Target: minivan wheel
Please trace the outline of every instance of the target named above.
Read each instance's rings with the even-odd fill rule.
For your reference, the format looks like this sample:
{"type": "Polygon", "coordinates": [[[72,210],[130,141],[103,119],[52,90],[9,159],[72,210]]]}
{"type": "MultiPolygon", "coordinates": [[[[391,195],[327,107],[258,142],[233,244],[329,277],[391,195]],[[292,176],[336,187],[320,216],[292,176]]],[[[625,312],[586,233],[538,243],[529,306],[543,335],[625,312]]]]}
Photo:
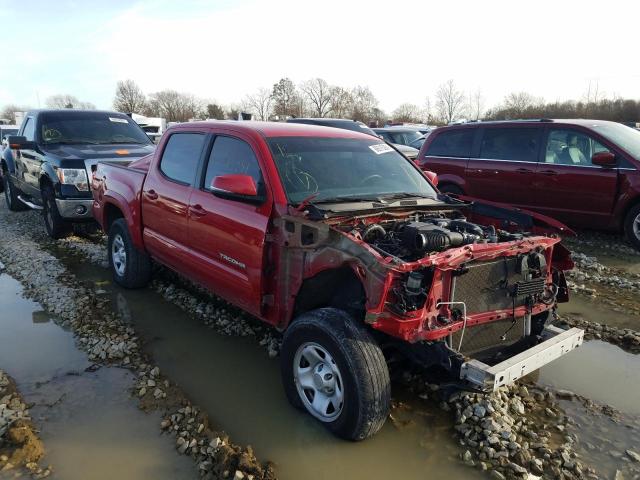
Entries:
{"type": "Polygon", "coordinates": [[[442,193],[448,194],[463,195],[464,195],[464,191],[461,188],[454,184],[444,184],[440,186],[438,186],[438,190],[442,193]]]}
{"type": "Polygon", "coordinates": [[[625,218],[624,226],[624,230],[627,238],[634,247],[638,250],[640,250],[640,203],[630,209],[625,218]]]}
{"type": "Polygon", "coordinates": [[[4,189],[5,198],[7,206],[10,211],[22,211],[27,209],[28,207],[22,203],[18,197],[19,192],[13,184],[8,172],[4,171],[2,176],[4,189]]]}
{"type": "Polygon", "coordinates": [[[363,440],[377,433],[385,422],[390,410],[390,382],[388,369],[382,351],[366,327],[342,310],[331,308],[321,308],[304,314],[297,318],[287,330],[284,337],[281,353],[281,371],[285,392],[292,405],[309,413],[336,435],[349,440],[363,440]]]}
{"type": "Polygon", "coordinates": [[[115,282],[126,288],[141,288],[147,285],[151,277],[151,261],[148,255],[144,252],[137,249],[133,244],[125,219],[119,218],[113,222],[109,229],[108,240],[108,248],[109,264],[115,282]]]}
{"type": "Polygon", "coordinates": [[[61,216],[57,207],[53,190],[50,186],[45,186],[42,190],[43,209],[42,212],[45,228],[49,236],[54,239],[59,239],[64,238],[70,235],[72,231],[72,224],[70,223],[61,216]]]}

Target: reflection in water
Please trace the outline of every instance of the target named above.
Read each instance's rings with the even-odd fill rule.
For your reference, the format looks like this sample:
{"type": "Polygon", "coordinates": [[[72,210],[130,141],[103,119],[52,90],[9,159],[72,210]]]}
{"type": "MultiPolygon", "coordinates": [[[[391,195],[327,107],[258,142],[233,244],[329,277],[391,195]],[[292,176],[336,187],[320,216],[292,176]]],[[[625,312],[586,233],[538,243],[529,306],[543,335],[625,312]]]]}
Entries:
{"type": "Polygon", "coordinates": [[[38,310],[40,311],[36,311],[32,312],[32,322],[36,324],[39,323],[46,323],[50,322],[50,318],[48,314],[44,311],[38,310]]]}

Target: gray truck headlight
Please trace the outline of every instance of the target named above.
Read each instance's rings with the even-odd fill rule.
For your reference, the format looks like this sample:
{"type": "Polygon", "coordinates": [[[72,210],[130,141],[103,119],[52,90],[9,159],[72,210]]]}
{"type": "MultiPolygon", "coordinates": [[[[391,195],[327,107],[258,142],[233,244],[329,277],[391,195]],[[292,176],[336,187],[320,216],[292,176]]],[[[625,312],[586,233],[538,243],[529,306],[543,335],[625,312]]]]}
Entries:
{"type": "Polygon", "coordinates": [[[89,189],[88,178],[85,169],[74,169],[58,168],[57,171],[57,175],[61,183],[64,184],[74,185],[79,191],[88,191],[89,189]]]}

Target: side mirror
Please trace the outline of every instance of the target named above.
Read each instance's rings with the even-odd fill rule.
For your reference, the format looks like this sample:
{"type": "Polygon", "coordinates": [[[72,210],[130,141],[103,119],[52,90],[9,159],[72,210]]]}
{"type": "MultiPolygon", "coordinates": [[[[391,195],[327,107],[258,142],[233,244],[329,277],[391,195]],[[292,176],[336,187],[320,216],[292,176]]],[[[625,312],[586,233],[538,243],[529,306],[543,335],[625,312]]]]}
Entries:
{"type": "Polygon", "coordinates": [[[28,140],[23,136],[10,135],[6,137],[7,143],[11,149],[15,149],[19,150],[24,149],[35,149],[35,142],[28,140]]]}
{"type": "Polygon", "coordinates": [[[593,165],[597,165],[603,167],[614,167],[616,164],[616,158],[614,153],[608,152],[600,152],[593,155],[591,160],[593,165]]]}
{"type": "Polygon", "coordinates": [[[252,203],[263,203],[264,197],[258,195],[257,187],[253,178],[249,175],[237,174],[228,174],[226,175],[216,176],[212,181],[211,188],[214,195],[224,198],[252,203]]]}
{"type": "Polygon", "coordinates": [[[429,180],[433,185],[437,187],[438,183],[438,177],[436,173],[432,171],[425,170],[424,173],[429,180]]]}

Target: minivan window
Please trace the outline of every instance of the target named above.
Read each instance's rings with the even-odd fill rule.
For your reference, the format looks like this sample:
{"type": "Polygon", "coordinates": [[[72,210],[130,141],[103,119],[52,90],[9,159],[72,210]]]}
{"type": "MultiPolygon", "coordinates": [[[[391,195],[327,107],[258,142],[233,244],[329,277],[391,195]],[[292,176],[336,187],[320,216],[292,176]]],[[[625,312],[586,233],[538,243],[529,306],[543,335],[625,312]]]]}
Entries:
{"type": "Polygon", "coordinates": [[[536,128],[486,128],[481,145],[480,154],[480,158],[485,159],[504,160],[536,162],[539,148],[539,143],[540,129],[536,128]]]}
{"type": "Polygon", "coordinates": [[[34,134],[35,130],[33,118],[29,117],[26,120],[25,126],[23,130],[23,136],[29,141],[34,141],[34,134]]]}
{"type": "Polygon", "coordinates": [[[549,133],[545,154],[545,163],[580,166],[592,166],[591,158],[595,153],[608,152],[609,150],[590,136],[575,130],[565,129],[552,129],[549,133]]]}
{"type": "Polygon", "coordinates": [[[436,136],[436,137],[430,145],[426,154],[428,156],[457,157],[466,158],[470,156],[473,143],[474,136],[476,129],[469,128],[459,129],[445,131],[436,136]]]}
{"type": "Polygon", "coordinates": [[[218,176],[230,174],[240,174],[252,176],[260,193],[263,183],[261,171],[256,157],[250,145],[239,139],[231,137],[222,136],[218,136],[215,140],[209,159],[204,182],[204,188],[211,191],[213,179],[218,176]]]}
{"type": "Polygon", "coordinates": [[[622,124],[610,122],[591,126],[593,130],[599,133],[616,145],[625,150],[636,159],[640,159],[640,131],[622,124]]]}
{"type": "Polygon", "coordinates": [[[205,135],[196,133],[174,133],[169,137],[163,153],[160,164],[160,169],[165,176],[172,180],[185,184],[191,184],[195,178],[198,163],[204,143],[205,135]]]}

